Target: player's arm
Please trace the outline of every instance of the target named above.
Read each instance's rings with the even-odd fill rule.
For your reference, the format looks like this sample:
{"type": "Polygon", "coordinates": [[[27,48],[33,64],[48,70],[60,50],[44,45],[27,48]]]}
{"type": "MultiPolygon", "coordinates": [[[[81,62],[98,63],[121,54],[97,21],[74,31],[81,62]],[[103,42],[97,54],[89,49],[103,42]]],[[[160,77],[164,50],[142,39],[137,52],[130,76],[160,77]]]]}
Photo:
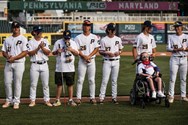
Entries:
{"type": "Polygon", "coordinates": [[[37,48],[33,50],[28,52],[29,57],[30,56],[34,56],[33,55],[37,54],[38,50],[39,52],[40,47],[37,47],[37,48]]]}
{"type": "Polygon", "coordinates": [[[99,47],[96,47],[89,55],[88,57],[89,59],[99,51],[99,47]]]}
{"type": "Polygon", "coordinates": [[[6,52],[2,51],[2,54],[4,58],[9,59],[10,57],[10,55],[6,52]]]}
{"type": "Polygon", "coordinates": [[[78,56],[79,54],[80,53],[71,47],[68,47],[67,50],[71,52],[73,55],[78,56]]]}
{"type": "Polygon", "coordinates": [[[24,57],[28,54],[28,53],[27,49],[26,51],[22,51],[19,55],[13,57],[12,55],[8,60],[8,62],[12,63],[16,60],[18,60],[24,57]]]}
{"type": "Polygon", "coordinates": [[[154,57],[156,56],[156,48],[154,48],[153,47],[151,56],[154,57]]]}
{"type": "Polygon", "coordinates": [[[137,54],[138,56],[137,52],[136,47],[133,47],[132,50],[132,52],[134,60],[138,59],[137,58],[137,54]]]}
{"type": "Polygon", "coordinates": [[[39,44],[40,49],[42,50],[45,55],[49,55],[51,52],[49,49],[45,48],[45,44],[46,43],[42,42],[39,44]]]}

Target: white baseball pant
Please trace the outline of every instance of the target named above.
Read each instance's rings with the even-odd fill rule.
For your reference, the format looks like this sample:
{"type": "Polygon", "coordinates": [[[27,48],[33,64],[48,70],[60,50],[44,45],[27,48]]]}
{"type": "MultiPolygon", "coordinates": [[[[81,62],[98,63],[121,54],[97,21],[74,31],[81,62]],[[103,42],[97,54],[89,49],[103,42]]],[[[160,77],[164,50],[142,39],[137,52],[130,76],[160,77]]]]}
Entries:
{"type": "Polygon", "coordinates": [[[22,81],[23,75],[25,68],[25,64],[24,62],[20,63],[21,62],[17,63],[10,63],[6,62],[4,72],[4,77],[5,87],[6,97],[6,101],[11,103],[15,103],[19,104],[20,102],[21,91],[22,85],[22,81]],[[12,87],[12,82],[14,82],[14,94],[13,96],[12,87]]]}
{"type": "Polygon", "coordinates": [[[187,57],[174,57],[172,56],[170,60],[170,76],[169,91],[169,95],[172,97],[174,97],[174,92],[176,79],[178,70],[179,70],[180,76],[180,85],[181,93],[181,97],[186,97],[186,85],[187,69],[187,57]]]}
{"type": "Polygon", "coordinates": [[[78,73],[77,88],[77,95],[76,93],[77,99],[81,99],[82,95],[83,83],[85,78],[86,70],[88,75],[89,89],[90,95],[90,99],[94,99],[95,97],[95,76],[96,70],[95,59],[91,59],[91,62],[90,63],[86,63],[83,59],[80,58],[79,60],[78,67],[78,73]]]}
{"type": "Polygon", "coordinates": [[[38,82],[39,76],[40,76],[42,83],[43,89],[43,93],[44,97],[43,97],[45,102],[50,100],[49,95],[50,97],[49,90],[49,72],[48,63],[41,64],[37,64],[33,63],[31,65],[30,74],[30,78],[31,82],[30,87],[30,99],[31,101],[35,101],[36,99],[36,90],[38,82]]]}
{"type": "Polygon", "coordinates": [[[111,73],[111,78],[112,94],[112,98],[115,99],[117,98],[117,82],[119,71],[119,67],[120,65],[119,60],[111,61],[104,60],[103,65],[103,71],[102,82],[100,90],[99,98],[102,100],[104,100],[107,86],[109,79],[111,73]]]}

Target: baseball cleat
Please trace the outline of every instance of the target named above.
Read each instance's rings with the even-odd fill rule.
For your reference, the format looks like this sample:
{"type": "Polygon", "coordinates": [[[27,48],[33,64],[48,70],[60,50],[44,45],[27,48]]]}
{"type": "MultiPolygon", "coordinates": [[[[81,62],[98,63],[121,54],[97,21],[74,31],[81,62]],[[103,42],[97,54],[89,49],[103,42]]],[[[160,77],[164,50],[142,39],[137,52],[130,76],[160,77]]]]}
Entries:
{"type": "Polygon", "coordinates": [[[188,98],[186,97],[181,97],[181,101],[188,102],[188,98]]]}
{"type": "Polygon", "coordinates": [[[91,99],[90,102],[91,104],[96,105],[97,105],[97,101],[95,99],[91,99]]]}
{"type": "Polygon", "coordinates": [[[118,99],[113,98],[115,99],[112,99],[112,103],[117,104],[119,104],[117,100],[118,99]]]}
{"type": "Polygon", "coordinates": [[[69,105],[73,107],[78,105],[72,100],[69,100],[68,102],[68,106],[69,105]]]}
{"type": "Polygon", "coordinates": [[[77,99],[76,102],[77,105],[80,105],[81,103],[81,99],[77,99]]]}
{"type": "Polygon", "coordinates": [[[50,107],[54,106],[48,101],[46,101],[45,104],[46,106],[50,107]]]}
{"type": "Polygon", "coordinates": [[[16,103],[13,105],[13,109],[19,109],[19,105],[20,104],[16,103]]]}
{"type": "Polygon", "coordinates": [[[36,105],[35,101],[31,101],[31,104],[30,102],[29,107],[34,107],[36,105]]]}
{"type": "Polygon", "coordinates": [[[169,96],[171,97],[168,98],[169,102],[169,103],[173,103],[174,101],[174,97],[169,96]]]}
{"type": "Polygon", "coordinates": [[[104,104],[104,100],[102,99],[100,99],[99,102],[100,104],[104,104]]]}
{"type": "Polygon", "coordinates": [[[57,100],[53,103],[53,107],[54,105],[56,107],[61,105],[61,102],[58,100],[57,100]]]}
{"type": "Polygon", "coordinates": [[[2,107],[3,108],[7,108],[11,106],[11,103],[9,102],[5,102],[4,106],[3,104],[2,107]]]}

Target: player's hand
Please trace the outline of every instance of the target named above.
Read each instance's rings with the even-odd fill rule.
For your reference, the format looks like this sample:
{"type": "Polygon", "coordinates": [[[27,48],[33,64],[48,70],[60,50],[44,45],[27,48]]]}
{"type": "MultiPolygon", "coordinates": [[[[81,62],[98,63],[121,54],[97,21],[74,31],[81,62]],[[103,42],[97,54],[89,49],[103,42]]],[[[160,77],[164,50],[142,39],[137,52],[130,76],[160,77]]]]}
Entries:
{"type": "Polygon", "coordinates": [[[57,54],[60,54],[62,51],[62,49],[57,49],[57,54]]]}
{"type": "Polygon", "coordinates": [[[42,41],[39,45],[39,46],[42,50],[43,47],[45,47],[44,41],[43,43],[42,41]]]}
{"type": "Polygon", "coordinates": [[[116,52],[115,51],[114,56],[116,56],[116,57],[120,55],[120,51],[116,52]]]}
{"type": "Polygon", "coordinates": [[[13,63],[15,60],[15,59],[12,55],[8,60],[9,63],[13,63]]]}
{"type": "Polygon", "coordinates": [[[108,55],[110,57],[114,57],[115,56],[114,53],[113,53],[109,51],[104,52],[107,54],[105,55],[108,55]]]}

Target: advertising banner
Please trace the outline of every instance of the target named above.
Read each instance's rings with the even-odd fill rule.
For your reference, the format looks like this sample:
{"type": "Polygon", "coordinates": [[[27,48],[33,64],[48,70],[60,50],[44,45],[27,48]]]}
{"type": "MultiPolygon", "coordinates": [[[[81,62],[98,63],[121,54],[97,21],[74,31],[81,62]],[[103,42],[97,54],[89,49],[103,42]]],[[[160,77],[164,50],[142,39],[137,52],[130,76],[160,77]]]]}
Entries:
{"type": "MultiPolygon", "coordinates": [[[[175,33],[174,27],[173,24],[167,24],[167,33],[175,33]]],[[[188,24],[184,24],[183,27],[183,33],[188,33],[188,24]]]]}
{"type": "Polygon", "coordinates": [[[119,24],[119,33],[140,33],[141,31],[141,24],[119,24]]]}
{"type": "Polygon", "coordinates": [[[165,24],[160,24],[162,23],[158,24],[152,24],[154,25],[152,33],[165,33],[165,24]]]}
{"type": "Polygon", "coordinates": [[[140,10],[138,11],[145,10],[152,10],[156,11],[169,10],[173,11],[171,10],[177,11],[178,9],[178,2],[144,2],[134,1],[130,1],[108,2],[104,2],[80,1],[64,2],[66,1],[61,2],[57,1],[34,1],[10,1],[9,4],[9,10],[114,10],[112,11],[117,10],[140,10]]]}
{"type": "Polygon", "coordinates": [[[82,29],[82,24],[74,23],[70,23],[68,24],[67,25],[69,31],[70,29],[71,33],[82,33],[83,32],[82,29]]]}
{"type": "Polygon", "coordinates": [[[165,35],[163,34],[157,33],[159,34],[151,34],[154,36],[156,43],[165,43],[165,35]]]}

